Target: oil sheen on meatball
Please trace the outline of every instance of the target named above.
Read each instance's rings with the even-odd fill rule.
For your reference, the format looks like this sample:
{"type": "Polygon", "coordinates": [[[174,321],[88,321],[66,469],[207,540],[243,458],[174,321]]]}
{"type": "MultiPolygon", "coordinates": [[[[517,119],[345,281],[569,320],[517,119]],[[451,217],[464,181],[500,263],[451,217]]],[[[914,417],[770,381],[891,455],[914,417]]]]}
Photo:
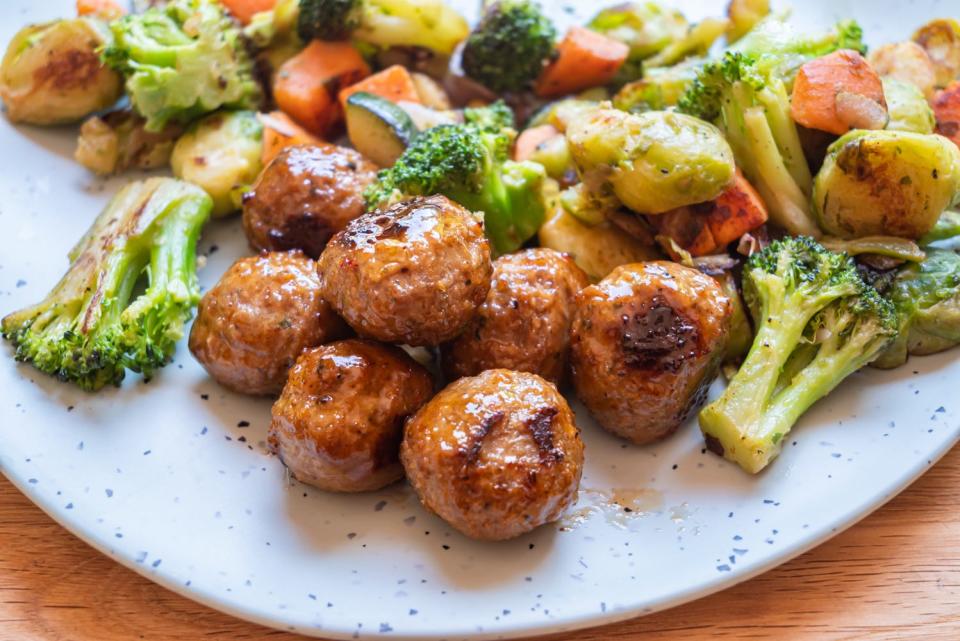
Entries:
{"type": "Polygon", "coordinates": [[[449,378],[474,375],[488,369],[502,368],[535,373],[555,383],[563,378],[567,361],[570,328],[576,294],[589,284],[585,274],[569,256],[550,249],[535,248],[501,256],[493,264],[493,274],[490,291],[471,322],[459,337],[442,347],[444,369],[449,378]]]}
{"type": "Polygon", "coordinates": [[[328,491],[347,492],[372,491],[401,479],[404,473],[398,455],[405,420],[429,399],[434,388],[430,373],[399,348],[361,340],[345,340],[306,351],[291,370],[287,384],[273,407],[268,437],[270,446],[298,480],[328,491]]]}
{"type": "Polygon", "coordinates": [[[298,251],[269,253],[240,259],[231,266],[216,285],[203,296],[189,337],[189,349],[214,379],[229,389],[246,394],[265,395],[280,393],[289,369],[304,349],[345,337],[350,330],[320,295],[320,281],[315,262],[298,251]]]}
{"type": "Polygon", "coordinates": [[[302,249],[309,257],[318,258],[331,236],[366,210],[362,191],[376,178],[376,166],[354,150],[330,144],[316,146],[295,146],[282,150],[262,172],[251,192],[245,195],[243,206],[243,225],[251,247],[257,250],[277,250],[302,249]]]}
{"type": "Polygon", "coordinates": [[[573,414],[564,398],[551,383],[534,374],[498,369],[454,381],[408,421],[400,454],[408,478],[425,506],[468,537],[489,540],[510,539],[558,519],[576,499],[583,463],[584,449],[573,414]]]}
{"type": "Polygon", "coordinates": [[[492,270],[489,245],[480,222],[471,212],[442,196],[406,200],[386,210],[368,213],[354,220],[333,237],[320,259],[323,296],[344,318],[359,335],[387,342],[421,346],[435,346],[458,335],[472,318],[488,292],[492,270]]]}
{"type": "Polygon", "coordinates": [[[729,327],[731,304],[715,280],[693,269],[670,262],[649,262],[622,265],[597,284],[586,288],[579,295],[571,335],[571,356],[572,374],[577,395],[599,423],[611,432],[639,444],[649,443],[672,433],[705,398],[707,389],[717,373],[729,327]]]}

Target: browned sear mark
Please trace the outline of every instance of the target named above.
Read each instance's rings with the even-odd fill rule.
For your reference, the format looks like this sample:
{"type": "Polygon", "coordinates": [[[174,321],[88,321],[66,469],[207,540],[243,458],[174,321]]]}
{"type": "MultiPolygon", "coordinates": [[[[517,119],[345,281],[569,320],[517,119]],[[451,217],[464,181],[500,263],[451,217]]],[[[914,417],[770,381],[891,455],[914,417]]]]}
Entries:
{"type": "Polygon", "coordinates": [[[553,421],[559,412],[558,408],[551,406],[545,406],[537,409],[531,418],[525,422],[538,447],[541,463],[549,463],[558,462],[563,459],[563,453],[555,447],[554,438],[553,421]]]}
{"type": "Polygon", "coordinates": [[[661,296],[654,296],[646,308],[632,315],[622,314],[622,327],[621,346],[626,365],[634,367],[665,372],[678,372],[684,361],[697,355],[698,331],[696,326],[670,306],[661,296]]]}
{"type": "Polygon", "coordinates": [[[483,446],[484,441],[491,431],[505,419],[506,415],[503,411],[497,411],[483,418],[478,429],[473,431],[469,434],[466,452],[466,461],[467,465],[471,465],[475,463],[478,458],[483,446]]]}

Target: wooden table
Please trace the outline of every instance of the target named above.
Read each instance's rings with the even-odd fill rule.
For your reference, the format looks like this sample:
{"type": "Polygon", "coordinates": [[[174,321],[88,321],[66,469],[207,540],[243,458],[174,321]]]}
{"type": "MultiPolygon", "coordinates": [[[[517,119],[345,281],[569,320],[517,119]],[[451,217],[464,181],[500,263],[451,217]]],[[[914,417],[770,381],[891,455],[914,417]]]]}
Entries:
{"type": "MultiPolygon", "coordinates": [[[[750,639],[755,640],[912,639],[960,641],[960,448],[955,449],[913,486],[875,514],[833,540],[778,569],[714,596],[644,618],[589,631],[551,637],[552,641],[750,639]]],[[[0,479],[0,641],[130,641],[257,640],[296,641],[304,638],[241,622],[168,592],[96,552],[59,527],[4,480],[0,479]]]]}

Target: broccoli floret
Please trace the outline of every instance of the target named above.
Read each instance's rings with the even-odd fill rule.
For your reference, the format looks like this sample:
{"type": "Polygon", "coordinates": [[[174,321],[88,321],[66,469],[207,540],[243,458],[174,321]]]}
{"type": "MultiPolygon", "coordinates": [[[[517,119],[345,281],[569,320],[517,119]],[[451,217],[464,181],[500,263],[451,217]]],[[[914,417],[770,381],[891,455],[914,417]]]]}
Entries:
{"type": "Polygon", "coordinates": [[[700,412],[699,420],[709,448],[735,462],[751,474],[760,471],[776,457],[786,434],[805,411],[851,374],[876,358],[896,335],[898,322],[895,308],[862,280],[851,257],[828,250],[809,237],[790,237],[773,243],[749,258],[743,274],[744,296],[754,318],[756,333],[751,349],[723,395],[700,412]]]}
{"type": "Polygon", "coordinates": [[[252,60],[247,51],[241,30],[220,4],[211,0],[172,0],[162,7],[151,8],[142,13],[129,15],[110,23],[115,41],[102,52],[104,62],[125,75],[127,92],[136,111],[146,118],[146,131],[158,132],[169,122],[185,123],[222,107],[256,110],[262,98],[261,89],[254,76],[252,60]]]}
{"type": "Polygon", "coordinates": [[[498,254],[513,251],[534,235],[546,217],[545,170],[540,164],[532,162],[517,162],[509,160],[508,153],[515,132],[509,128],[497,130],[493,124],[506,116],[498,107],[488,111],[474,110],[467,123],[437,126],[420,134],[404,152],[393,167],[379,171],[378,178],[364,193],[371,209],[411,197],[442,194],[471,210],[484,213],[486,233],[498,254]]]}
{"type": "Polygon", "coordinates": [[[359,25],[363,10],[363,0],[302,0],[300,4],[300,11],[298,21],[298,32],[305,42],[315,38],[325,40],[334,40],[347,39],[359,25]]]}
{"type": "Polygon", "coordinates": [[[742,53],[727,53],[722,59],[705,65],[679,102],[678,110],[718,124],[723,131],[734,152],[737,164],[762,196],[769,208],[772,221],[793,235],[820,236],[820,231],[814,219],[811,200],[812,178],[790,110],[790,99],[783,81],[777,76],[764,74],[754,58],[742,53]]]}
{"type": "Polygon", "coordinates": [[[531,0],[498,0],[487,9],[480,22],[467,38],[462,57],[463,70],[466,75],[498,93],[508,91],[516,92],[528,89],[541,74],[545,65],[554,55],[557,32],[555,26],[542,12],[538,4],[531,0]]]}
{"type": "Polygon", "coordinates": [[[303,39],[337,40],[351,38],[377,49],[395,47],[418,47],[427,49],[448,57],[469,32],[469,25],[461,15],[442,0],[299,0],[298,32],[303,39]]]}
{"type": "Polygon", "coordinates": [[[32,363],[38,370],[94,391],[108,384],[119,384],[128,368],[147,377],[169,361],[200,296],[195,269],[197,237],[213,206],[210,197],[196,186],[169,178],[155,178],[130,184],[117,194],[70,254],[70,269],[42,302],[9,315],[2,319],[2,335],[16,346],[16,360],[32,363]],[[142,281],[147,285],[141,296],[132,297],[142,281]]]}

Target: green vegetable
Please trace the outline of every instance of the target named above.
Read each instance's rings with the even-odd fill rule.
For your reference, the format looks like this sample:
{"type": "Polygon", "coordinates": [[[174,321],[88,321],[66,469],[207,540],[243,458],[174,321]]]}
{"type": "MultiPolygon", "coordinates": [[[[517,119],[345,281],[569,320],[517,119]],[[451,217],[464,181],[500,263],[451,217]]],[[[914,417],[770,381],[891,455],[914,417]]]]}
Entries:
{"type": "Polygon", "coordinates": [[[931,230],[944,210],[956,203],[960,194],[960,150],[948,139],[938,135],[927,135],[896,131],[850,131],[831,145],[823,165],[815,180],[813,199],[816,213],[824,230],[840,238],[853,238],[871,235],[884,235],[915,239],[919,238],[931,230]]]}
{"type": "Polygon", "coordinates": [[[175,176],[203,188],[213,199],[212,217],[223,217],[240,209],[242,196],[254,182],[262,169],[263,127],[253,111],[226,111],[213,114],[196,123],[175,145],[171,158],[171,165],[175,176]]]}
{"type": "Polygon", "coordinates": [[[154,178],[130,184],[118,193],[70,253],[70,269],[42,302],[4,317],[1,325],[3,337],[15,344],[17,360],[32,363],[38,370],[90,390],[121,382],[127,367],[148,377],[169,361],[200,296],[195,270],[197,237],[213,206],[209,197],[199,188],[174,179],[154,178]],[[141,296],[132,296],[141,281],[147,286],[141,296]]]}
{"type": "Polygon", "coordinates": [[[574,176],[576,171],[565,135],[558,134],[538,145],[528,160],[543,165],[548,176],[556,180],[564,180],[574,176]]]}
{"type": "Polygon", "coordinates": [[[442,194],[473,211],[483,212],[486,232],[498,254],[514,251],[535,234],[545,217],[547,208],[545,188],[547,178],[543,166],[532,162],[515,162],[508,159],[508,153],[514,134],[512,127],[494,131],[492,124],[502,120],[506,112],[498,106],[487,111],[479,109],[469,110],[465,115],[467,122],[463,124],[441,125],[421,133],[404,152],[392,167],[379,172],[377,181],[366,189],[365,195],[369,208],[375,208],[413,196],[442,194]]]}
{"type": "Polygon", "coordinates": [[[628,59],[620,71],[615,84],[620,85],[641,78],[644,74],[644,60],[660,52],[687,35],[688,23],[681,12],[666,8],[657,2],[647,1],[645,2],[626,2],[602,10],[587,24],[588,28],[625,44],[630,48],[628,59]]]}
{"type": "Polygon", "coordinates": [[[925,259],[926,255],[917,243],[907,239],[887,236],[866,236],[849,240],[827,237],[821,238],[820,242],[828,249],[832,251],[846,253],[851,256],[869,254],[888,257],[900,260],[917,262],[925,259]]]}
{"type": "Polygon", "coordinates": [[[306,41],[316,38],[324,40],[340,40],[350,37],[375,48],[406,47],[425,48],[445,56],[451,55],[456,47],[468,35],[469,27],[465,19],[442,0],[300,0],[300,10],[297,26],[301,38],[306,41]]]}
{"type": "Polygon", "coordinates": [[[928,245],[934,242],[945,240],[960,236],[960,212],[950,210],[943,212],[932,229],[925,234],[918,240],[918,244],[922,246],[928,245]]]}
{"type": "Polygon", "coordinates": [[[46,125],[76,122],[93,112],[110,107],[120,98],[122,91],[122,79],[118,74],[100,63],[98,49],[110,41],[110,33],[100,22],[86,17],[28,26],[20,30],[9,43],[0,68],[0,93],[10,121],[46,125]]]}
{"type": "Polygon", "coordinates": [[[379,96],[364,92],[356,92],[348,98],[345,113],[349,139],[353,146],[362,154],[381,167],[390,167],[410,144],[419,132],[411,117],[402,109],[394,103],[379,96]]]}
{"type": "Polygon", "coordinates": [[[882,82],[889,119],[886,129],[911,132],[922,134],[929,134],[933,133],[936,122],[934,114],[922,92],[916,85],[898,80],[891,77],[883,77],[882,82]]]}
{"type": "Polygon", "coordinates": [[[741,367],[721,397],[699,412],[699,421],[709,449],[733,461],[750,473],[759,472],[776,457],[789,430],[807,409],[851,374],[876,358],[897,333],[897,319],[894,307],[861,279],[851,257],[831,252],[808,237],[788,237],[749,257],[743,275],[744,295],[753,315],[757,335],[741,367]]]}
{"type": "Polygon", "coordinates": [[[695,79],[697,74],[704,63],[702,59],[689,59],[681,63],[670,67],[653,67],[646,69],[643,79],[628,83],[612,99],[613,107],[634,113],[641,113],[645,111],[660,111],[676,105],[695,79]]]}
{"type": "Polygon", "coordinates": [[[246,50],[240,29],[219,4],[210,0],[172,0],[161,8],[151,8],[143,13],[127,15],[111,23],[114,41],[103,53],[103,60],[126,76],[126,88],[134,108],[147,119],[147,131],[160,131],[169,121],[185,123],[221,108],[240,109],[257,109],[261,99],[260,87],[254,78],[252,61],[246,50]]]}
{"type": "Polygon", "coordinates": [[[566,133],[571,152],[586,188],[597,198],[606,199],[611,193],[625,206],[638,213],[655,214],[684,206],[715,199],[734,179],[733,153],[718,129],[708,123],[686,115],[670,112],[648,112],[641,114],[631,114],[615,109],[596,109],[582,114],[569,124],[566,133]]]}
{"type": "Polygon", "coordinates": [[[655,68],[674,65],[690,57],[702,57],[706,55],[715,41],[721,37],[726,31],[728,23],[725,19],[707,18],[688,27],[685,34],[672,42],[662,50],[644,62],[645,67],[655,68]]]}
{"type": "MultiPolygon", "coordinates": [[[[791,234],[817,236],[819,231],[811,212],[810,196],[812,179],[796,127],[790,113],[790,102],[785,83],[776,75],[767,73],[756,58],[740,53],[727,53],[722,60],[706,64],[679,103],[679,110],[718,124],[732,147],[738,166],[758,191],[769,209],[771,220],[791,234]]],[[[766,69],[778,68],[774,59],[767,58],[765,65],[766,69]]],[[[748,42],[756,30],[738,43],[748,42]]]]}
{"type": "Polygon", "coordinates": [[[872,364],[876,367],[886,369],[897,367],[905,363],[910,355],[924,355],[946,350],[960,343],[960,257],[954,250],[940,249],[929,249],[925,260],[907,265],[900,269],[887,291],[886,295],[898,312],[899,325],[897,338],[883,354],[872,364]]]}
{"type": "Polygon", "coordinates": [[[462,66],[465,74],[495,92],[520,91],[530,88],[554,53],[557,33],[553,24],[543,13],[539,5],[533,0],[499,0],[488,7],[476,28],[468,36],[462,54],[462,66]]]}

